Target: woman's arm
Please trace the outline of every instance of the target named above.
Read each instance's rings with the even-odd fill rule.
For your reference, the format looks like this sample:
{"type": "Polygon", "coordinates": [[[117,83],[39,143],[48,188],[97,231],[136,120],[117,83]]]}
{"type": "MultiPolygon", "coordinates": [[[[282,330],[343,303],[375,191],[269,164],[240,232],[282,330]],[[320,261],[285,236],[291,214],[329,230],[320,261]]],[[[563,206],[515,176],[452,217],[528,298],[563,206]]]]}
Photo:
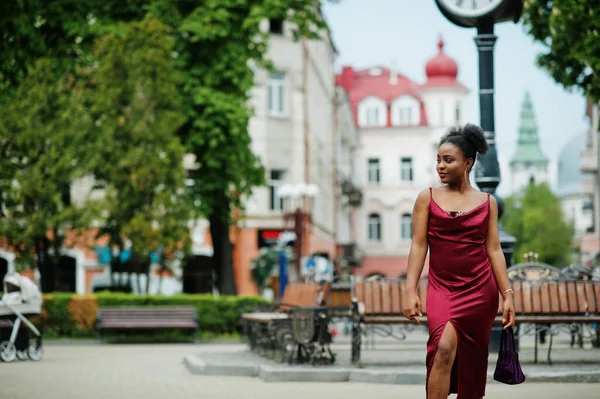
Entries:
{"type": "Polygon", "coordinates": [[[497,202],[493,196],[490,196],[490,205],[489,222],[486,243],[486,249],[497,284],[498,288],[504,299],[503,310],[503,319],[504,329],[514,325],[514,307],[512,301],[512,290],[508,291],[511,287],[508,277],[505,258],[499,241],[498,220],[498,209],[497,202]]]}
{"type": "MultiPolygon", "coordinates": [[[[422,316],[422,311],[420,301],[413,305],[411,299],[418,299],[416,292],[417,284],[423,269],[428,248],[427,233],[429,214],[430,191],[427,189],[420,192],[417,198],[413,209],[412,222],[412,241],[408,260],[407,273],[406,295],[405,299],[408,306],[405,307],[405,316],[410,318],[410,314],[417,314],[422,316]]],[[[414,315],[411,320],[417,321],[414,315]]]]}

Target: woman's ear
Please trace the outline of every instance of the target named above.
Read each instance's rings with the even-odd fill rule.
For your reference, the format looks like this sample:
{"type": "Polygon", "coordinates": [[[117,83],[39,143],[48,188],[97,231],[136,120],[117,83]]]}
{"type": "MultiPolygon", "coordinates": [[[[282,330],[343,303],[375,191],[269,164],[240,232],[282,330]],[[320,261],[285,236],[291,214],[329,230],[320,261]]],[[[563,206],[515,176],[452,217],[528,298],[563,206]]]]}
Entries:
{"type": "Polygon", "coordinates": [[[470,158],[466,160],[467,166],[467,170],[470,172],[472,169],[474,164],[474,160],[471,158],[470,158]]]}

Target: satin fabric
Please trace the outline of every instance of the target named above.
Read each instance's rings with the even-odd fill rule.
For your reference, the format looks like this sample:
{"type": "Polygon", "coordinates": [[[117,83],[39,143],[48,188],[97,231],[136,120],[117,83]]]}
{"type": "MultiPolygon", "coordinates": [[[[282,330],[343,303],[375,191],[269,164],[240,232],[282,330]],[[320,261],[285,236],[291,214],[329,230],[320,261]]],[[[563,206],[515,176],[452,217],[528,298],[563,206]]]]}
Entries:
{"type": "Polygon", "coordinates": [[[447,323],[451,323],[456,332],[458,341],[457,352],[451,375],[450,393],[458,393],[457,399],[482,398],[485,394],[488,363],[488,346],[493,322],[497,313],[499,297],[497,285],[485,245],[488,227],[490,204],[489,194],[486,202],[467,212],[456,216],[451,216],[448,210],[442,209],[435,201],[432,193],[429,207],[428,238],[430,256],[427,297],[427,316],[429,332],[426,361],[428,382],[440,339],[447,323]]]}

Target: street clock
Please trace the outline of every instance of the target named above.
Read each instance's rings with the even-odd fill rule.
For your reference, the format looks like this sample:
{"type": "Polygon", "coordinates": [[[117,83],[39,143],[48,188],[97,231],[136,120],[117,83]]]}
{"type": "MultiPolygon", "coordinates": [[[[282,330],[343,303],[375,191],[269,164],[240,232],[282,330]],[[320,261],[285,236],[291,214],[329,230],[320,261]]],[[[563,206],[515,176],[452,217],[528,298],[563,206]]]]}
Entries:
{"type": "Polygon", "coordinates": [[[438,7],[444,16],[453,23],[462,27],[476,27],[483,22],[490,23],[497,23],[511,20],[516,23],[520,18],[523,6],[523,0],[435,0],[438,7]]]}

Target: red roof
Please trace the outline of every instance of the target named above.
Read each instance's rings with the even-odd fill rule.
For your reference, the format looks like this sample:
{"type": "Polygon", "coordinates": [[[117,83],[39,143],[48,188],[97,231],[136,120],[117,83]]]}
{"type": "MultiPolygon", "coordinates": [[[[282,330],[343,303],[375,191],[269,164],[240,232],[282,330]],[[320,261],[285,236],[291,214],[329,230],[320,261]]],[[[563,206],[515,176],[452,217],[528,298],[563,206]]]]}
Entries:
{"type": "MultiPolygon", "coordinates": [[[[392,71],[388,68],[380,66],[356,71],[351,67],[344,67],[342,73],[336,76],[336,84],[344,88],[348,92],[356,123],[357,121],[357,107],[359,102],[368,97],[373,96],[377,97],[389,104],[395,99],[404,95],[408,95],[416,99],[421,104],[421,126],[427,126],[427,120],[423,101],[421,97],[418,93],[420,86],[403,75],[392,71]]],[[[388,117],[388,127],[391,123],[388,117]]]]}
{"type": "Polygon", "coordinates": [[[392,84],[391,81],[393,78],[392,73],[387,67],[377,67],[364,70],[354,71],[354,83],[349,93],[351,102],[359,102],[363,99],[370,96],[376,96],[387,102],[390,102],[403,95],[409,95],[420,101],[421,99],[418,93],[419,86],[415,83],[403,75],[396,73],[396,84],[392,84]],[[380,75],[375,75],[372,71],[380,71],[380,75]]]}
{"type": "MultiPolygon", "coordinates": [[[[355,70],[349,66],[344,67],[341,73],[336,76],[336,84],[346,89],[348,93],[356,122],[357,122],[357,106],[359,102],[368,97],[373,96],[380,98],[389,105],[394,99],[404,95],[408,95],[416,99],[421,104],[421,127],[428,124],[423,101],[420,93],[421,89],[438,88],[456,88],[467,91],[469,90],[456,79],[458,72],[458,64],[443,52],[444,43],[441,37],[438,44],[439,51],[437,55],[427,62],[426,69],[427,81],[422,85],[417,84],[405,76],[382,66],[359,70],[355,70]]],[[[389,116],[387,125],[392,126],[389,116]]]]}

